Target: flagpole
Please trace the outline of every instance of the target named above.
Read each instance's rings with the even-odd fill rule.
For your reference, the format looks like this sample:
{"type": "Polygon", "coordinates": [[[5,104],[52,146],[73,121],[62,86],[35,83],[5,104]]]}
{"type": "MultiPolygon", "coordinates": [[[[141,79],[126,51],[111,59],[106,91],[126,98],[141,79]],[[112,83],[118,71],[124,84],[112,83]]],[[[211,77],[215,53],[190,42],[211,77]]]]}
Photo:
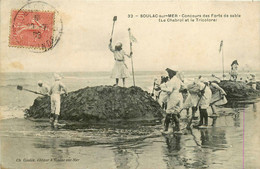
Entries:
{"type": "MultiPolygon", "coordinates": [[[[133,60],[133,56],[131,56],[131,62],[132,68],[133,82],[134,87],[135,85],[135,78],[134,71],[133,60]]],[[[130,28],[128,28],[129,33],[130,47],[130,51],[132,54],[132,44],[131,37],[130,28]]]]}
{"type": "Polygon", "coordinates": [[[222,43],[222,62],[223,76],[223,81],[224,79],[224,54],[223,53],[224,49],[224,45],[222,43]]]}
{"type": "MultiPolygon", "coordinates": [[[[135,75],[134,74],[133,58],[131,57],[131,64],[132,64],[133,84],[135,86],[135,75]]],[[[132,44],[132,43],[131,43],[132,44]]],[[[132,46],[132,45],[131,46],[132,46]]]]}

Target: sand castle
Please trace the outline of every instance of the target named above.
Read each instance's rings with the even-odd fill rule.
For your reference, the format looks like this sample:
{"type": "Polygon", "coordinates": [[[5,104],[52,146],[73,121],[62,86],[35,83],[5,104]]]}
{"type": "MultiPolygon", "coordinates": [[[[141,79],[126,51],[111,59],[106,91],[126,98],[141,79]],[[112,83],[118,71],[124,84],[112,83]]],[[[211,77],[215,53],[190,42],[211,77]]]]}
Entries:
{"type": "MultiPolygon", "coordinates": [[[[107,86],[98,86],[94,87],[88,87],[74,91],[69,93],[66,98],[63,94],[61,97],[61,119],[65,120],[80,121],[100,121],[123,120],[132,120],[136,121],[141,120],[154,120],[163,118],[163,111],[158,103],[152,98],[148,92],[144,91],[138,87],[132,87],[128,88],[107,86]]],[[[27,117],[40,118],[47,118],[50,114],[50,99],[47,95],[46,97],[36,99],[31,107],[24,112],[27,117]]]]}

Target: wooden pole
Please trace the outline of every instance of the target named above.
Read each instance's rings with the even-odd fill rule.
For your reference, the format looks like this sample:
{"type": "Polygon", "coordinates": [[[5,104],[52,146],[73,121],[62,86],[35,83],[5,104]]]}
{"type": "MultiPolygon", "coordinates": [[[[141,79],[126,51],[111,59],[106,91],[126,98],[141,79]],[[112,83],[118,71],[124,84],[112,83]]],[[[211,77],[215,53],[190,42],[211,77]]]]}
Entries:
{"type": "Polygon", "coordinates": [[[223,53],[224,49],[224,45],[222,43],[222,63],[223,77],[223,81],[225,76],[224,73],[224,54],[223,53]]]}
{"type": "MultiPolygon", "coordinates": [[[[134,71],[133,60],[133,56],[131,56],[131,62],[132,68],[133,82],[134,87],[135,85],[135,78],[134,71]]],[[[130,47],[130,54],[132,51],[132,44],[131,37],[130,28],[128,29],[129,33],[130,47]]]]}
{"type": "MultiPolygon", "coordinates": [[[[135,85],[135,79],[134,70],[133,61],[133,57],[131,55],[131,62],[132,68],[133,82],[134,87],[135,85]]],[[[132,42],[130,42],[130,50],[132,53],[132,42]]]]}

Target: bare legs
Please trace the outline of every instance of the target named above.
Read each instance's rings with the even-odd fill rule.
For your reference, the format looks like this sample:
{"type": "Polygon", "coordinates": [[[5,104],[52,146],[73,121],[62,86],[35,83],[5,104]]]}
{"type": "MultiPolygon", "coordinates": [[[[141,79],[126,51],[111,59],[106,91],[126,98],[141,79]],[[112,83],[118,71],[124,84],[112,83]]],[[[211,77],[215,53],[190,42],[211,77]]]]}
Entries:
{"type": "Polygon", "coordinates": [[[163,102],[162,105],[163,110],[165,110],[166,112],[167,108],[167,102],[163,102]]]}
{"type": "Polygon", "coordinates": [[[52,112],[50,115],[50,123],[53,124],[55,116],[54,112],[53,114],[52,112]]]}
{"type": "Polygon", "coordinates": [[[58,123],[58,119],[59,115],[57,114],[51,113],[50,116],[50,122],[52,126],[54,125],[55,127],[58,123]]]}
{"type": "Polygon", "coordinates": [[[212,113],[215,114],[216,114],[214,105],[211,105],[212,113]]]}
{"type": "Polygon", "coordinates": [[[59,115],[55,114],[54,126],[55,125],[59,124],[58,123],[58,119],[59,115]]]}
{"type": "Polygon", "coordinates": [[[114,86],[118,86],[119,79],[117,77],[116,80],[116,84],[114,84],[114,86]]]}
{"type": "Polygon", "coordinates": [[[123,87],[125,87],[125,78],[122,79],[123,83],[123,87]]]}
{"type": "MultiPolygon", "coordinates": [[[[116,84],[113,86],[118,86],[119,80],[119,78],[116,78],[116,84]]],[[[125,78],[122,78],[123,83],[123,87],[125,87],[125,78]]]]}
{"type": "Polygon", "coordinates": [[[208,116],[207,109],[202,109],[200,106],[199,108],[200,116],[200,120],[199,125],[203,125],[207,126],[208,124],[208,116]],[[204,124],[203,122],[204,120],[204,124]]]}
{"type": "Polygon", "coordinates": [[[180,131],[180,122],[179,118],[177,114],[166,114],[166,116],[164,124],[165,127],[164,131],[168,131],[169,123],[170,125],[171,119],[175,124],[175,128],[177,132],[180,131]]]}

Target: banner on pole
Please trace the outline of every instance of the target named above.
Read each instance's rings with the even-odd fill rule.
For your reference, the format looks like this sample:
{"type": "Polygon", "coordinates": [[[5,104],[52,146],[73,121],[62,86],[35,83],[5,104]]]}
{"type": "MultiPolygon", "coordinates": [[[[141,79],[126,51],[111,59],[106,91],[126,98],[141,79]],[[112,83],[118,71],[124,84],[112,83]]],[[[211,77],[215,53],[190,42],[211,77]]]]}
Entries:
{"type": "Polygon", "coordinates": [[[130,42],[136,43],[137,41],[137,40],[129,30],[129,34],[130,42]]]}

